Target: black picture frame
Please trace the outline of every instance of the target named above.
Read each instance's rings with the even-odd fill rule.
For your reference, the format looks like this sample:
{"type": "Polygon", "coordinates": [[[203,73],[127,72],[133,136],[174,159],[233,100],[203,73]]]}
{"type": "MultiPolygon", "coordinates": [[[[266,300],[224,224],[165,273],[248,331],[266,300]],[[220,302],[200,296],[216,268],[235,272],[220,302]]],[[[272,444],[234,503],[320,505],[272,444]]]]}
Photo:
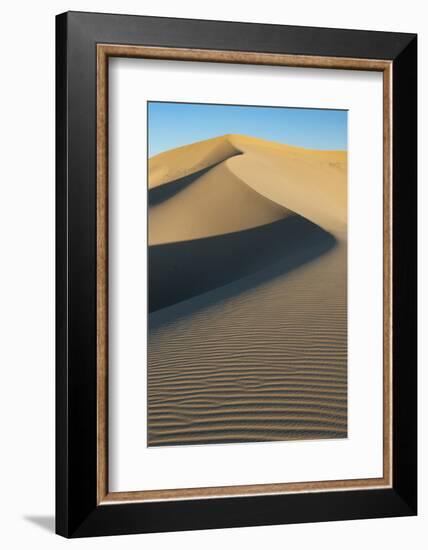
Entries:
{"type": "Polygon", "coordinates": [[[77,537],[355,519],[415,515],[417,511],[417,280],[417,35],[410,34],[135,16],[69,12],[56,17],[56,383],[56,533],[66,537],[77,537]],[[250,52],[392,61],[392,278],[392,320],[393,480],[390,488],[331,491],[220,498],[97,504],[97,397],[96,232],[97,111],[96,98],[96,48],[99,43],[250,52]]]}

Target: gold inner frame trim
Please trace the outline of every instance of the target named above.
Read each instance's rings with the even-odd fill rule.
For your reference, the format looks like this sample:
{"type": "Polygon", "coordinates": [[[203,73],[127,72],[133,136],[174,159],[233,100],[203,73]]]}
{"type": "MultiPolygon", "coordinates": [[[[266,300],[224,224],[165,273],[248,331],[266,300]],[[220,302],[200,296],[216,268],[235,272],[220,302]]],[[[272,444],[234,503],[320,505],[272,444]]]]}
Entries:
{"type": "Polygon", "coordinates": [[[383,488],[392,486],[392,425],[393,413],[392,390],[392,75],[393,65],[391,61],[330,57],[176,48],[97,44],[97,254],[97,504],[104,505],[114,503],[230,497],[287,493],[332,491],[383,488]],[[108,483],[108,61],[109,57],[122,57],[245,64],[375,71],[383,72],[383,476],[379,478],[262,484],[234,486],[119,492],[109,492],[108,483]]]}

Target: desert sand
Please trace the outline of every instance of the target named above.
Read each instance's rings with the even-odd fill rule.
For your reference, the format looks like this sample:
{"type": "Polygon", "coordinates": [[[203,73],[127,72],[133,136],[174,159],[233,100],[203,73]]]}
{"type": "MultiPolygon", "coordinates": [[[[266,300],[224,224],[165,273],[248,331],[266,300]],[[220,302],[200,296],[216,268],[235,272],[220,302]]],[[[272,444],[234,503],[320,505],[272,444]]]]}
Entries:
{"type": "Polygon", "coordinates": [[[240,135],[227,135],[161,153],[149,160],[149,296],[148,445],[166,445],[263,441],[347,437],[347,179],[347,154],[342,151],[319,151],[300,148],[240,135]]]}

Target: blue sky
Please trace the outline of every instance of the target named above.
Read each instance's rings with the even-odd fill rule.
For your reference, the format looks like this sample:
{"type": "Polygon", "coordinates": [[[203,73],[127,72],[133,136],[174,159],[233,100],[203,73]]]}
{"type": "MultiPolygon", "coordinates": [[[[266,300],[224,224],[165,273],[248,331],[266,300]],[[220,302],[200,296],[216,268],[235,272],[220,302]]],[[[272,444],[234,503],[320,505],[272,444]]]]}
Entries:
{"type": "Polygon", "coordinates": [[[183,145],[226,134],[241,134],[313,149],[347,150],[347,111],[339,110],[307,109],[276,107],[263,107],[185,103],[148,102],[148,122],[149,156],[183,145]]]}

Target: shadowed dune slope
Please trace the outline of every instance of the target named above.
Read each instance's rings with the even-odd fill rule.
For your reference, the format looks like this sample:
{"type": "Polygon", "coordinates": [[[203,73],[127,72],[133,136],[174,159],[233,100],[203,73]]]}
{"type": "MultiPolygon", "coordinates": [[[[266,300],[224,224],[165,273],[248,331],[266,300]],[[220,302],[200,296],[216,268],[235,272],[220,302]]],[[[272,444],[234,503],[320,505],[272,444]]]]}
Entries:
{"type": "Polygon", "coordinates": [[[336,241],[332,235],[300,216],[290,215],[281,220],[250,229],[207,238],[184,241],[149,247],[149,278],[150,282],[149,311],[154,311],[226,284],[261,270],[285,257],[288,261],[282,265],[283,273],[313,259],[333,246],[336,241]]]}

